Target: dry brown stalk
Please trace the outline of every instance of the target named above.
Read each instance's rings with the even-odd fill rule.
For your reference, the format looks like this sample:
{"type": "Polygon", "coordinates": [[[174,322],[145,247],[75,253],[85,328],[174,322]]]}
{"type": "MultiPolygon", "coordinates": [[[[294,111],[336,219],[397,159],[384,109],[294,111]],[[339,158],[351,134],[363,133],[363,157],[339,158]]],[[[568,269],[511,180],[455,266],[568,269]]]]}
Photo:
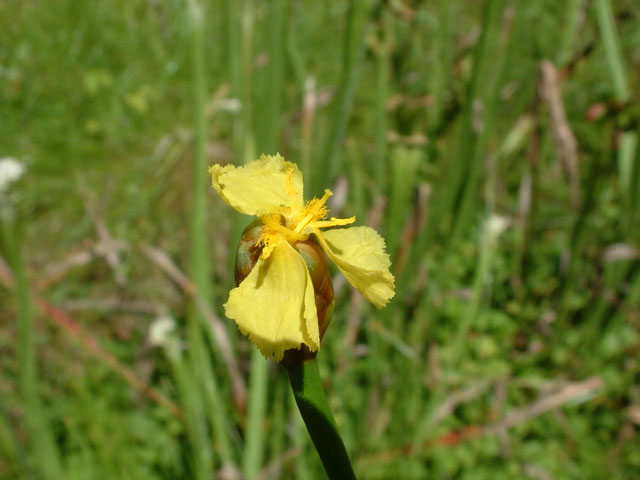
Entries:
{"type": "Polygon", "coordinates": [[[113,368],[133,387],[147,397],[166,408],[178,418],[184,418],[184,412],[166,396],[139,377],[136,372],[129,367],[123,364],[112,354],[105,350],[95,338],[83,330],[80,324],[75,321],[61,309],[54,306],[42,299],[36,297],[35,302],[39,309],[65,331],[80,340],[81,342],[90,352],[113,368]]]}
{"type": "MultiPolygon", "coordinates": [[[[144,395],[167,409],[178,418],[184,418],[184,413],[178,406],[162,393],[147,383],[133,370],[120,362],[117,358],[102,347],[95,337],[84,331],[79,323],[75,322],[65,311],[50,304],[42,298],[33,297],[33,301],[40,311],[64,331],[79,340],[83,346],[98,358],[108,364],[134,388],[144,395]]],[[[0,256],[0,283],[12,290],[15,284],[13,274],[4,260],[0,256]]]]}
{"type": "MultiPolygon", "coordinates": [[[[562,384],[552,392],[543,394],[540,398],[526,406],[512,410],[505,415],[501,419],[483,426],[473,425],[445,433],[418,445],[410,444],[397,448],[380,452],[360,459],[360,463],[369,465],[389,462],[415,453],[417,449],[424,450],[433,445],[455,445],[480,436],[502,434],[518,424],[525,422],[569,403],[588,399],[604,387],[604,381],[599,377],[592,377],[580,382],[567,382],[562,384]]],[[[443,403],[448,412],[449,406],[464,397],[471,399],[476,397],[482,386],[478,384],[477,390],[471,388],[467,391],[455,392],[456,399],[451,398],[443,403]]],[[[445,414],[445,408],[441,408],[445,414]]]]}
{"type": "Polygon", "coordinates": [[[116,241],[110,232],[103,217],[99,215],[91,203],[85,198],[84,205],[86,211],[91,218],[93,222],[99,239],[99,243],[96,247],[96,251],[101,254],[114,273],[116,282],[120,285],[124,285],[126,281],[124,270],[122,267],[120,257],[120,250],[122,247],[122,242],[116,241]]]}
{"type": "Polygon", "coordinates": [[[166,252],[158,248],[143,244],[142,250],[146,257],[160,268],[189,296],[193,299],[196,307],[213,329],[213,338],[219,349],[231,379],[235,408],[244,413],[246,405],[246,386],[238,365],[226,327],[213,311],[198,291],[195,284],[183,273],[166,252]]]}
{"type": "Polygon", "coordinates": [[[557,153],[569,178],[571,190],[571,201],[574,208],[579,206],[580,199],[579,178],[578,145],[575,137],[567,119],[561,92],[557,69],[554,64],[546,60],[541,63],[540,95],[549,108],[551,129],[557,153]]]}
{"type": "Polygon", "coordinates": [[[556,391],[542,396],[537,400],[527,406],[513,410],[505,415],[502,419],[484,427],[483,434],[492,434],[509,429],[518,424],[529,420],[559,407],[570,402],[577,400],[581,397],[587,397],[593,394],[604,386],[604,381],[599,377],[593,377],[581,382],[570,382],[565,384],[556,391]]]}

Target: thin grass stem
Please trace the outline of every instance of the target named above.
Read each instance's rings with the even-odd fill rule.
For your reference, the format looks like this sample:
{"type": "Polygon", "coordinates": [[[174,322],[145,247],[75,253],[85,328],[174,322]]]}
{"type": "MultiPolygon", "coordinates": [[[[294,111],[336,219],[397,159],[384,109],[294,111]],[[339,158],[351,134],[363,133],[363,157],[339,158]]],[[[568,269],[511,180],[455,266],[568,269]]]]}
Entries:
{"type": "MultiPolygon", "coordinates": [[[[193,197],[191,209],[191,274],[199,293],[206,302],[210,302],[212,295],[210,260],[207,245],[207,230],[202,227],[206,224],[207,162],[207,132],[208,126],[206,110],[207,100],[207,92],[204,45],[205,27],[205,14],[199,0],[189,0],[189,12],[192,65],[192,86],[195,132],[195,148],[193,178],[193,197]]],[[[190,402],[189,407],[193,410],[190,415],[203,415],[209,419],[224,461],[231,461],[231,447],[226,426],[227,422],[224,403],[219,392],[218,382],[210,363],[210,354],[203,335],[203,329],[211,329],[204,318],[194,306],[189,315],[189,331],[191,367],[199,381],[193,388],[200,388],[199,399],[190,402]]],[[[209,458],[209,453],[201,452],[205,457],[202,462],[203,474],[207,475],[213,471],[213,457],[209,458]]],[[[209,437],[205,430],[199,434],[209,437]]],[[[201,439],[206,445],[208,441],[201,439]]]]}
{"type": "Polygon", "coordinates": [[[267,407],[267,389],[268,383],[269,363],[260,353],[255,347],[252,352],[251,365],[251,374],[249,386],[248,408],[246,436],[243,460],[243,472],[246,478],[250,480],[256,478],[261,469],[263,460],[265,441],[264,423],[267,407]]]}
{"type": "Polygon", "coordinates": [[[54,480],[64,478],[59,452],[54,441],[54,435],[49,425],[38,389],[37,357],[36,350],[35,325],[29,286],[22,258],[22,252],[20,247],[18,220],[0,219],[9,256],[15,275],[15,290],[18,307],[18,342],[19,388],[23,403],[25,425],[39,478],[54,480]]]}
{"type": "Polygon", "coordinates": [[[313,192],[320,185],[327,185],[338,169],[338,154],[346,135],[347,125],[352,109],[355,97],[360,65],[364,43],[363,39],[369,15],[373,2],[366,0],[351,0],[349,4],[348,23],[345,37],[342,75],[335,107],[333,112],[330,132],[325,145],[322,163],[318,163],[312,179],[316,181],[313,186],[313,192]]]}
{"type": "MultiPolygon", "coordinates": [[[[616,29],[613,9],[610,0],[596,0],[595,5],[596,15],[613,85],[613,89],[616,100],[621,103],[628,102],[631,98],[631,90],[627,76],[619,37],[616,29]]],[[[622,134],[617,157],[620,188],[627,201],[634,197],[632,193],[634,166],[638,144],[638,133],[629,131],[622,134]]]]}

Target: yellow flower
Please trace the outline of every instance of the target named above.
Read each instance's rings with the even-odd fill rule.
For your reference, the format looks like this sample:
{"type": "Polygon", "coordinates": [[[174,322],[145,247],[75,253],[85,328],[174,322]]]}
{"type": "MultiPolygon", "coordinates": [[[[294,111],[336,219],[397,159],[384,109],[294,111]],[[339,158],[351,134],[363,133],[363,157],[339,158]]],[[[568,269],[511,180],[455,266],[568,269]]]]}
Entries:
{"type": "Polygon", "coordinates": [[[389,272],[390,260],[386,252],[384,239],[370,227],[353,227],[320,231],[325,228],[352,224],[356,217],[344,219],[327,219],[328,209],[325,202],[333,194],[327,189],[322,198],[304,202],[302,174],[296,166],[279,155],[273,156],[266,155],[242,167],[213,165],[209,170],[214,188],[225,202],[243,214],[258,216],[263,225],[258,243],[262,249],[259,259],[247,277],[231,291],[225,307],[226,315],[235,321],[243,334],[247,335],[266,358],[273,356],[279,362],[287,349],[298,349],[304,344],[312,351],[318,351],[320,343],[318,322],[312,282],[306,263],[293,246],[313,237],[354,287],[366,298],[378,308],[384,307],[394,295],[394,276],[389,272]]]}

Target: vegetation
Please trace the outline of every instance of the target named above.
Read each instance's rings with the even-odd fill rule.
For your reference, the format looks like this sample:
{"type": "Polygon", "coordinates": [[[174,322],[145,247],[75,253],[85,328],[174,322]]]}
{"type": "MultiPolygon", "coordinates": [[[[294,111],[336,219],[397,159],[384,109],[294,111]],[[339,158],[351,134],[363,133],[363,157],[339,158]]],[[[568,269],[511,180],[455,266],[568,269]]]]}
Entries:
{"type": "Polygon", "coordinates": [[[640,478],[640,175],[638,83],[640,79],[640,8],[635,0],[373,2],[146,0],[6,0],[0,4],[0,157],[14,157],[28,167],[24,177],[0,194],[0,479],[324,478],[324,471],[296,408],[284,368],[263,359],[224,315],[222,307],[233,284],[234,251],[245,221],[226,207],[210,187],[205,168],[214,163],[241,163],[276,151],[302,167],[310,196],[332,185],[331,213],[374,226],[386,237],[396,279],[396,296],[385,310],[376,311],[335,274],[336,307],[317,359],[329,403],[359,479],[482,478],[640,478]]]}

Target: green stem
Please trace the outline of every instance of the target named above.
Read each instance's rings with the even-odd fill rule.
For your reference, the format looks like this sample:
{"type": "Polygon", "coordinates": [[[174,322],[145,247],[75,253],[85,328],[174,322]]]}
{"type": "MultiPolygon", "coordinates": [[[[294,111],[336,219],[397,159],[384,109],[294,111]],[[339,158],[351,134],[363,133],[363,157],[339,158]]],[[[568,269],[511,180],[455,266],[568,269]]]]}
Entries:
{"type": "Polygon", "coordinates": [[[386,154],[387,152],[385,135],[387,130],[388,121],[387,114],[387,101],[389,96],[391,68],[391,41],[393,24],[391,16],[384,16],[380,25],[381,44],[376,50],[375,74],[376,76],[376,91],[374,107],[374,131],[375,135],[374,146],[374,159],[372,167],[376,182],[380,189],[385,188],[388,163],[386,154]]]}
{"type": "Polygon", "coordinates": [[[322,385],[316,360],[312,359],[304,362],[298,366],[288,369],[288,374],[294,397],[311,438],[322,462],[329,479],[347,480],[356,478],[345,447],[328,404],[322,385]]]}
{"type": "MultiPolygon", "coordinates": [[[[623,103],[629,102],[632,96],[630,85],[627,77],[620,40],[615,23],[615,17],[612,5],[609,0],[597,0],[595,4],[597,21],[599,26],[610,73],[613,83],[613,89],[616,101],[623,103]]],[[[621,137],[618,152],[618,165],[621,191],[629,202],[632,197],[632,180],[634,168],[634,162],[638,145],[638,136],[637,132],[626,131],[621,137]]]]}
{"type": "Polygon", "coordinates": [[[631,97],[631,93],[625,69],[620,41],[615,24],[615,18],[612,6],[610,0],[598,0],[595,2],[596,12],[596,17],[601,33],[601,38],[604,46],[605,52],[614,86],[614,92],[617,100],[621,102],[627,102],[631,97]]]}
{"type": "Polygon", "coordinates": [[[54,433],[49,424],[46,412],[46,408],[40,396],[38,385],[37,350],[34,318],[30,288],[22,256],[21,245],[21,235],[19,221],[7,218],[4,222],[0,212],[0,241],[4,235],[9,258],[15,274],[15,291],[17,299],[17,343],[19,388],[23,404],[25,428],[29,438],[29,444],[39,478],[46,480],[53,480],[64,478],[59,452],[54,439],[54,433]]]}
{"type": "MultiPolygon", "coordinates": [[[[208,93],[205,59],[205,9],[199,0],[188,0],[188,18],[190,30],[192,71],[193,116],[195,136],[194,154],[190,235],[191,239],[191,274],[199,295],[209,304],[213,294],[207,232],[202,226],[206,224],[207,210],[207,149],[208,127],[206,108],[208,93]]],[[[199,393],[189,392],[189,400],[186,404],[189,416],[202,421],[208,419],[223,461],[228,463],[233,461],[231,443],[228,434],[228,423],[218,381],[210,362],[210,353],[203,334],[203,330],[210,333],[210,326],[194,305],[189,313],[190,368],[195,372],[196,382],[188,383],[187,387],[199,389],[199,393]]],[[[206,427],[192,431],[200,436],[193,440],[201,446],[197,463],[199,475],[203,478],[211,478],[215,465],[214,453],[210,448],[211,439],[206,427]]]]}
{"type": "Polygon", "coordinates": [[[192,275],[201,295],[208,301],[211,295],[210,268],[210,263],[208,259],[207,238],[204,226],[206,222],[206,194],[208,185],[207,176],[207,132],[208,128],[206,115],[207,91],[205,67],[204,34],[204,13],[201,6],[196,0],[192,0],[189,4],[190,8],[192,63],[192,88],[195,130],[195,144],[193,190],[193,201],[191,213],[191,235],[192,275]]]}
{"type": "Polygon", "coordinates": [[[214,459],[207,430],[206,422],[202,421],[204,415],[204,408],[200,395],[199,378],[191,374],[190,360],[183,357],[178,343],[166,345],[165,352],[170,364],[182,405],[186,414],[184,421],[186,435],[193,451],[192,459],[193,478],[197,480],[210,478],[214,469],[213,464],[214,459]]]}
{"type": "Polygon", "coordinates": [[[342,76],[332,117],[331,129],[324,151],[323,162],[319,162],[312,178],[314,182],[312,191],[317,191],[319,180],[323,186],[328,184],[336,173],[339,165],[338,157],[343,148],[343,143],[346,135],[348,123],[357,91],[360,64],[362,59],[364,48],[364,38],[368,22],[369,15],[374,3],[370,1],[357,1],[351,0],[349,4],[347,28],[345,38],[345,48],[344,52],[342,76]]]}
{"type": "Polygon", "coordinates": [[[560,66],[565,66],[573,59],[574,47],[579,34],[580,20],[585,4],[584,0],[568,0],[567,2],[564,32],[560,44],[556,58],[556,63],[560,66]]]}
{"type": "Polygon", "coordinates": [[[485,222],[485,231],[481,240],[480,251],[476,273],[473,284],[473,290],[471,301],[468,306],[466,313],[459,323],[454,342],[454,354],[453,358],[458,359],[462,356],[466,338],[471,328],[475,323],[482,301],[483,293],[490,270],[491,261],[497,238],[492,238],[491,234],[487,231],[487,227],[485,222]]]}
{"type": "Polygon", "coordinates": [[[259,351],[254,348],[252,354],[250,370],[251,374],[249,387],[248,410],[245,444],[243,459],[243,472],[246,478],[250,480],[257,478],[261,468],[264,454],[265,444],[265,420],[267,409],[267,399],[269,364],[267,360],[263,358],[259,351]]]}

